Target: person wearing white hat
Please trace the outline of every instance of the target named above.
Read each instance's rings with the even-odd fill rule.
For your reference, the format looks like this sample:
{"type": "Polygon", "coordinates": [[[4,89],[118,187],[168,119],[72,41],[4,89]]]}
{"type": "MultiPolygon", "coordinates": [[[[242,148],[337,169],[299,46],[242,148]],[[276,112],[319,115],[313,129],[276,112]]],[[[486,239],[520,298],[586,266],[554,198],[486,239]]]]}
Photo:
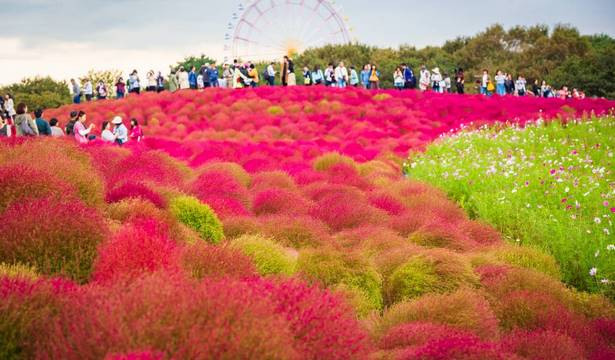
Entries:
{"type": "Polygon", "coordinates": [[[437,67],[432,70],[432,72],[431,79],[433,91],[438,92],[440,92],[440,83],[442,80],[442,76],[438,67],[437,67]]]}
{"type": "Polygon", "coordinates": [[[112,124],[116,125],[115,126],[113,132],[117,139],[116,142],[121,145],[127,142],[128,140],[128,132],[127,128],[123,123],[122,119],[120,116],[116,116],[112,121],[112,124]]]}

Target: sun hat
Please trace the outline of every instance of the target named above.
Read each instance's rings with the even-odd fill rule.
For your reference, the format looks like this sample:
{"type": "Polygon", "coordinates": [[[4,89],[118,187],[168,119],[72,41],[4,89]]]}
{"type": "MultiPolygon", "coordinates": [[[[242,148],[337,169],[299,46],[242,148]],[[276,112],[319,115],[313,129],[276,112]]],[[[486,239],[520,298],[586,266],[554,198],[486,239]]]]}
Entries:
{"type": "Polygon", "coordinates": [[[116,116],[112,121],[112,123],[117,125],[122,124],[122,118],[120,116],[116,116]]]}
{"type": "Polygon", "coordinates": [[[433,69],[432,72],[437,73],[439,74],[440,72],[439,67],[437,67],[433,69]]]}

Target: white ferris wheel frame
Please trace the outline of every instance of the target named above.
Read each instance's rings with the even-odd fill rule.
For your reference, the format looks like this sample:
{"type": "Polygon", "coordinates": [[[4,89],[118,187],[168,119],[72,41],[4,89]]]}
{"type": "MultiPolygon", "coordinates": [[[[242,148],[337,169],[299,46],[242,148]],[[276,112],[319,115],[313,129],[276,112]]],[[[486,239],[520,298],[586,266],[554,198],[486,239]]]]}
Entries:
{"type": "Polygon", "coordinates": [[[232,37],[227,34],[226,40],[232,40],[231,46],[227,45],[225,50],[230,50],[232,59],[253,60],[271,60],[285,52],[282,44],[270,45],[258,42],[245,33],[255,32],[267,36],[259,27],[259,23],[263,21],[270,26],[276,25],[266,17],[277,8],[289,6],[296,6],[302,10],[312,12],[312,17],[307,25],[310,36],[301,50],[305,50],[320,40],[318,26],[310,30],[310,25],[319,25],[318,20],[327,25],[331,22],[334,30],[325,39],[332,39],[331,43],[351,43],[351,37],[350,32],[343,18],[329,0],[252,0],[239,15],[234,14],[238,19],[232,37]],[[267,53],[259,54],[248,54],[242,53],[241,48],[246,46],[246,43],[272,49],[271,58],[256,59],[251,57],[258,56],[267,56],[267,53]]]}

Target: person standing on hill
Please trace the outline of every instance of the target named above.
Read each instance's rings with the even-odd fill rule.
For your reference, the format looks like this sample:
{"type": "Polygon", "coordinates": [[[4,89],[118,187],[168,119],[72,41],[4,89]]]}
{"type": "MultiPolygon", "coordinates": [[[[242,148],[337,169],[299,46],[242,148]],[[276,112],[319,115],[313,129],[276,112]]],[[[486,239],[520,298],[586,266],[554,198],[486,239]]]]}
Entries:
{"type": "Polygon", "coordinates": [[[515,93],[515,83],[513,79],[511,74],[505,74],[506,78],[505,82],[505,86],[506,94],[509,95],[514,95],[515,93]]]}
{"type": "Polygon", "coordinates": [[[267,67],[266,71],[267,75],[268,75],[266,80],[269,86],[275,86],[275,79],[276,73],[273,62],[271,62],[267,67]]]}
{"type": "Polygon", "coordinates": [[[188,75],[188,80],[190,89],[197,89],[197,78],[196,69],[193,65],[188,75]]]}
{"type": "Polygon", "coordinates": [[[334,81],[334,68],[332,63],[329,63],[327,68],[325,69],[324,73],[325,85],[328,87],[333,85],[334,81]]]}
{"type": "Polygon", "coordinates": [[[404,75],[402,69],[399,67],[397,67],[393,75],[393,81],[395,89],[399,90],[401,91],[404,87],[404,75]]]}
{"type": "Polygon", "coordinates": [[[316,65],[313,70],[311,74],[312,81],[314,85],[322,85],[324,81],[324,74],[319,65],[316,65]]]}
{"type": "Polygon", "coordinates": [[[211,66],[207,63],[206,62],[199,70],[199,74],[201,77],[202,84],[202,88],[208,88],[211,86],[210,79],[209,66],[211,66]]]}
{"type": "Polygon", "coordinates": [[[169,90],[170,92],[174,92],[178,90],[179,86],[179,83],[177,74],[175,70],[172,70],[169,76],[168,82],[169,86],[169,90]]]}
{"type": "Polygon", "coordinates": [[[515,83],[515,92],[517,96],[521,96],[522,97],[526,95],[526,83],[527,83],[524,77],[520,75],[519,75],[517,80],[515,83]]]}
{"type": "Polygon", "coordinates": [[[370,80],[370,89],[374,90],[378,90],[380,87],[379,88],[380,80],[380,73],[377,69],[376,65],[372,65],[371,68],[369,82],[370,80]]]}
{"type": "Polygon", "coordinates": [[[440,93],[444,91],[441,87],[442,76],[438,67],[437,67],[432,70],[431,77],[432,89],[435,93],[436,92],[440,93]]]}
{"type": "Polygon", "coordinates": [[[222,74],[224,81],[224,87],[228,88],[232,88],[233,75],[233,71],[230,67],[229,64],[224,64],[223,67],[223,74],[222,74]]]}
{"type": "Polygon", "coordinates": [[[153,70],[150,70],[147,74],[147,84],[146,91],[149,92],[156,92],[157,90],[157,83],[155,73],[153,70]]]}
{"type": "Polygon", "coordinates": [[[211,87],[218,88],[219,86],[219,73],[217,65],[214,63],[215,64],[211,64],[208,68],[208,73],[210,85],[211,87]]]}
{"type": "Polygon", "coordinates": [[[102,80],[98,83],[96,90],[97,94],[97,99],[100,100],[105,100],[107,97],[107,90],[106,86],[102,80]]]}
{"type": "Polygon", "coordinates": [[[416,86],[416,79],[413,71],[411,67],[404,63],[403,62],[401,71],[402,70],[404,78],[404,88],[407,89],[414,89],[416,86]]]}
{"type": "Polygon", "coordinates": [[[506,84],[505,86],[506,80],[506,76],[499,70],[497,70],[494,79],[496,83],[496,91],[497,95],[502,96],[506,95],[506,84]]]}
{"type": "Polygon", "coordinates": [[[354,66],[351,66],[350,69],[350,76],[349,83],[351,87],[358,87],[360,82],[358,74],[354,66]]]}
{"type": "Polygon", "coordinates": [[[133,93],[138,95],[140,94],[141,84],[140,86],[140,81],[137,70],[133,70],[129,77],[128,83],[129,89],[129,93],[133,93]]]}
{"type": "Polygon", "coordinates": [[[431,87],[430,85],[431,81],[431,76],[430,72],[427,69],[425,65],[424,64],[421,68],[420,72],[419,85],[419,89],[424,92],[425,91],[431,87]]]}
{"type": "Polygon", "coordinates": [[[16,112],[14,106],[14,101],[12,95],[6,93],[5,98],[5,102],[4,106],[6,111],[7,116],[11,119],[13,119],[16,114],[16,112]]]}
{"type": "Polygon", "coordinates": [[[156,79],[156,88],[158,93],[159,93],[165,90],[164,84],[165,86],[165,80],[162,74],[163,73],[159,71],[157,76],[156,79]]]}
{"type": "Polygon", "coordinates": [[[296,77],[294,63],[292,59],[287,57],[288,61],[288,83],[287,81],[288,86],[295,86],[297,85],[296,81],[296,77]]]}
{"type": "Polygon", "coordinates": [[[17,106],[15,119],[16,135],[19,136],[38,136],[39,134],[38,129],[35,122],[28,113],[28,107],[23,103],[19,103],[17,106]]]}
{"type": "Polygon", "coordinates": [[[126,85],[122,77],[119,77],[115,85],[116,89],[116,98],[118,99],[122,99],[125,97],[126,91],[126,85]]]}
{"type": "Polygon", "coordinates": [[[251,87],[254,88],[258,86],[258,84],[260,81],[258,72],[254,64],[250,64],[250,67],[248,71],[248,77],[249,77],[251,81],[250,82],[251,87]]]}
{"type": "Polygon", "coordinates": [[[455,77],[455,82],[458,95],[459,94],[464,94],[465,92],[465,78],[464,71],[462,68],[458,68],[456,72],[455,77]]]}
{"type": "Polygon", "coordinates": [[[337,83],[337,87],[341,88],[345,88],[347,85],[349,76],[348,71],[343,62],[340,62],[338,66],[335,70],[335,76],[337,83]]]}
{"type": "Polygon", "coordinates": [[[179,72],[178,75],[179,89],[182,90],[189,89],[190,87],[189,76],[184,67],[180,66],[179,72]]]}
{"type": "Polygon", "coordinates": [[[71,83],[71,87],[73,98],[73,103],[75,104],[79,104],[81,100],[81,88],[79,84],[75,79],[71,79],[70,81],[71,83]]]}
{"type": "Polygon", "coordinates": [[[51,129],[49,123],[42,117],[43,115],[43,110],[41,109],[37,109],[34,113],[36,126],[38,130],[39,135],[44,136],[51,136],[51,129]]]}
{"type": "Polygon", "coordinates": [[[1,112],[0,113],[0,138],[3,137],[11,137],[12,133],[10,123],[9,125],[8,119],[5,118],[5,114],[1,112]]]}
{"type": "Polygon", "coordinates": [[[84,94],[87,102],[90,102],[93,98],[93,93],[94,91],[92,83],[90,80],[91,79],[86,78],[85,81],[84,90],[84,94]]]}
{"type": "Polygon", "coordinates": [[[288,86],[289,63],[289,59],[288,56],[284,56],[281,66],[281,82],[284,87],[288,86]]]}

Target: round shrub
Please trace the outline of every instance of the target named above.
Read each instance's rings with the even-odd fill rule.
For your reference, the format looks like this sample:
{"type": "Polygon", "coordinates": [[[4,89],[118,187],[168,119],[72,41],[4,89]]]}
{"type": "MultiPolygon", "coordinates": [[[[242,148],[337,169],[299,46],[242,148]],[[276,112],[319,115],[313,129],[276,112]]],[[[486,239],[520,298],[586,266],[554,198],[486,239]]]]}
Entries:
{"type": "Polygon", "coordinates": [[[275,215],[260,218],[260,228],[259,232],[273,239],[284,246],[295,248],[316,247],[321,246],[329,241],[329,229],[326,224],[318,220],[308,216],[286,215],[275,215]]]}
{"type": "Polygon", "coordinates": [[[48,199],[35,199],[13,204],[0,216],[0,261],[11,263],[19,262],[34,266],[43,274],[50,275],[63,275],[82,283],[88,279],[96,253],[96,247],[107,235],[106,224],[98,212],[85,206],[79,201],[60,202],[49,197],[48,199]]]}
{"type": "Polygon", "coordinates": [[[283,171],[266,171],[254,175],[252,179],[250,190],[254,193],[266,190],[272,188],[287,189],[285,190],[293,191],[297,189],[295,182],[291,176],[287,173],[283,171]]]}
{"type": "Polygon", "coordinates": [[[231,217],[221,218],[223,225],[225,237],[228,239],[233,239],[245,234],[256,234],[261,233],[261,225],[258,219],[254,217],[240,216],[235,216],[231,217]]]}
{"type": "Polygon", "coordinates": [[[535,270],[551,277],[559,280],[561,276],[558,264],[553,257],[537,249],[527,246],[506,246],[494,250],[492,253],[496,259],[503,262],[515,266],[535,270]]]}
{"type": "Polygon", "coordinates": [[[428,322],[450,326],[457,329],[471,332],[484,339],[498,338],[498,321],[485,297],[475,290],[461,289],[454,293],[441,295],[426,295],[413,301],[396,304],[385,312],[376,332],[383,334],[395,326],[418,321],[428,322]]]}
{"type": "Polygon", "coordinates": [[[257,193],[254,198],[253,209],[254,213],[258,216],[280,214],[287,214],[304,215],[308,213],[311,203],[305,199],[298,193],[282,189],[269,189],[257,193]]]}
{"type": "Polygon", "coordinates": [[[244,209],[250,209],[250,194],[244,185],[227,172],[210,170],[202,172],[190,185],[191,193],[204,202],[209,204],[213,200],[220,199],[233,200],[242,204],[244,209]]]}
{"type": "Polygon", "coordinates": [[[240,250],[226,245],[220,245],[216,246],[200,242],[195,244],[184,246],[181,250],[181,268],[192,277],[198,280],[206,278],[234,278],[239,279],[257,275],[257,270],[251,259],[240,250]]]}
{"type": "Polygon", "coordinates": [[[240,250],[252,259],[260,275],[264,276],[271,275],[292,275],[296,270],[296,260],[289,252],[289,251],[271,240],[259,235],[244,235],[232,241],[231,246],[240,250]]]}
{"type": "Polygon", "coordinates": [[[568,336],[561,333],[548,330],[540,330],[536,331],[528,332],[523,331],[510,333],[506,338],[501,341],[501,345],[503,350],[520,356],[527,359],[560,359],[581,360],[586,358],[584,349],[574,340],[568,336]]]}
{"type": "Polygon", "coordinates": [[[182,189],[184,185],[184,181],[189,178],[192,172],[187,166],[161,151],[141,151],[135,150],[132,154],[120,162],[110,176],[110,184],[120,184],[126,181],[137,182],[153,183],[161,185],[172,186],[182,189]]]}
{"type": "Polygon", "coordinates": [[[358,198],[346,193],[334,193],[332,192],[319,199],[311,210],[310,215],[325,222],[333,231],[340,231],[344,229],[353,228],[364,225],[383,223],[387,221],[387,216],[384,212],[374,208],[367,203],[363,197],[358,198]]]}
{"type": "Polygon", "coordinates": [[[368,335],[352,310],[340,297],[314,286],[310,287],[295,280],[286,280],[279,282],[275,282],[258,278],[253,278],[248,281],[252,287],[261,294],[269,297],[276,307],[276,313],[281,314],[288,322],[295,340],[295,348],[302,358],[311,359],[344,359],[351,358],[362,359],[367,357],[372,347],[368,335]]]}
{"type": "Polygon", "coordinates": [[[486,223],[478,221],[463,221],[460,225],[461,231],[472,240],[477,248],[480,247],[490,246],[503,243],[501,235],[494,227],[486,223]]]}
{"type": "Polygon", "coordinates": [[[210,207],[202,203],[197,199],[187,196],[181,196],[170,200],[169,209],[174,216],[182,223],[198,232],[202,239],[206,240],[212,243],[219,243],[224,236],[222,224],[216,215],[210,207]]]}
{"type": "Polygon", "coordinates": [[[37,190],[32,190],[35,194],[48,186],[60,186],[59,191],[66,191],[67,197],[71,197],[71,189],[75,189],[77,196],[88,206],[101,207],[104,203],[104,183],[92,165],[89,156],[72,142],[64,141],[54,141],[54,139],[38,139],[13,147],[7,154],[8,161],[2,165],[19,167],[21,163],[26,165],[32,171],[36,171],[38,175],[34,174],[38,178],[33,180],[42,186],[37,190]],[[40,159],[53,159],[53,167],[47,162],[40,159]],[[59,181],[69,184],[70,188],[65,190],[63,185],[59,181]],[[49,180],[49,185],[44,184],[44,180],[49,180]],[[48,178],[46,176],[47,172],[52,175],[48,178]]]}
{"type": "Polygon", "coordinates": [[[240,183],[245,187],[249,187],[252,181],[250,174],[239,164],[232,162],[211,162],[213,163],[208,163],[200,167],[197,172],[200,174],[202,173],[214,171],[217,172],[226,172],[232,176],[240,183]]]}
{"type": "Polygon", "coordinates": [[[398,356],[403,359],[418,359],[422,360],[435,359],[472,359],[477,360],[481,359],[500,360],[508,360],[512,358],[511,354],[503,353],[497,345],[493,343],[483,341],[479,338],[475,336],[459,336],[457,337],[447,337],[430,341],[424,345],[415,349],[410,348],[400,353],[398,356]]]}
{"type": "Polygon", "coordinates": [[[335,152],[331,152],[333,153],[328,153],[321,156],[317,158],[313,161],[313,166],[315,170],[320,171],[327,171],[333,166],[340,163],[346,164],[352,167],[356,168],[356,164],[352,158],[345,156],[335,152]]]}
{"type": "Polygon", "coordinates": [[[457,251],[466,251],[477,248],[478,244],[460,230],[459,223],[430,222],[420,227],[417,231],[413,233],[409,236],[409,240],[412,242],[422,246],[434,248],[445,248],[457,251]]]}
{"type": "Polygon", "coordinates": [[[412,323],[404,324],[391,328],[380,340],[379,347],[384,350],[402,349],[408,347],[422,346],[430,341],[442,339],[449,337],[472,336],[471,332],[464,331],[445,325],[426,322],[414,322],[412,323]]]}
{"type": "Polygon", "coordinates": [[[0,213],[4,211],[11,203],[22,201],[27,198],[39,198],[54,197],[58,199],[74,199],[78,198],[76,190],[74,186],[54,176],[49,172],[35,169],[27,165],[21,164],[0,166],[0,188],[3,189],[0,199],[0,213]]]}
{"type": "Polygon", "coordinates": [[[108,241],[99,246],[97,259],[94,265],[93,280],[97,282],[103,282],[116,281],[123,278],[128,279],[133,279],[144,274],[164,270],[177,270],[178,266],[175,252],[176,246],[175,242],[168,237],[168,227],[164,224],[160,223],[153,219],[143,219],[129,225],[116,234],[108,241]]]}
{"type": "Polygon", "coordinates": [[[113,203],[129,198],[138,198],[149,201],[160,208],[164,208],[166,204],[164,199],[157,193],[142,183],[134,182],[126,182],[118,186],[107,192],[106,197],[106,201],[109,203],[113,203]]]}
{"type": "Polygon", "coordinates": [[[429,293],[444,293],[454,291],[462,286],[478,286],[478,278],[474,273],[468,261],[462,256],[443,249],[426,250],[413,256],[392,272],[385,282],[384,291],[386,303],[390,305],[401,301],[413,299],[429,293]]]}
{"type": "Polygon", "coordinates": [[[382,310],[383,302],[381,291],[382,287],[382,280],[380,276],[367,261],[357,255],[322,249],[316,249],[314,250],[305,250],[301,252],[298,261],[298,270],[304,279],[321,284],[326,287],[333,287],[343,285],[347,288],[359,290],[368,302],[370,310],[382,310]]]}
{"type": "Polygon", "coordinates": [[[246,284],[227,280],[194,282],[179,276],[157,273],[128,283],[118,282],[103,286],[89,286],[76,296],[70,297],[68,306],[54,319],[49,319],[49,329],[32,340],[36,344],[37,358],[103,358],[109,353],[128,353],[137,349],[154,349],[163,353],[168,357],[182,359],[206,357],[230,359],[241,358],[293,358],[297,356],[294,346],[294,338],[284,316],[276,313],[276,307],[268,298],[253,290],[246,284]]]}
{"type": "Polygon", "coordinates": [[[64,297],[77,289],[74,284],[59,279],[34,281],[34,279],[18,277],[8,277],[0,275],[0,340],[0,358],[5,359],[36,358],[33,337],[44,333],[48,322],[53,320],[65,305],[64,297]]]}

